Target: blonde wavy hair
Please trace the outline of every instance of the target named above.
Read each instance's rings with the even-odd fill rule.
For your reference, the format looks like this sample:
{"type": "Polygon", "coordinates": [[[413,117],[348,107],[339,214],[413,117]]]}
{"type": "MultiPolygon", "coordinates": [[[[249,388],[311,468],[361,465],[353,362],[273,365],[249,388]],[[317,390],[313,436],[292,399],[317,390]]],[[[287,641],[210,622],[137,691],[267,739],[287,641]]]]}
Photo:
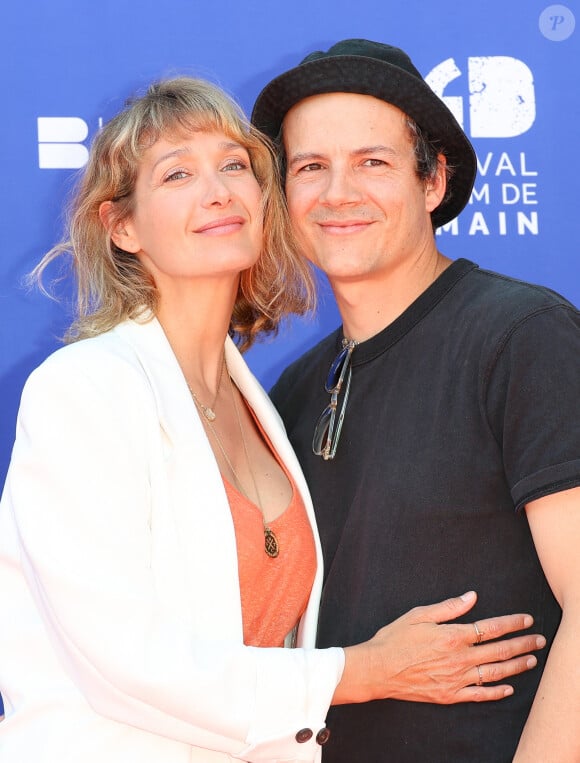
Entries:
{"type": "Polygon", "coordinates": [[[64,339],[69,342],[103,333],[127,318],[146,320],[155,315],[159,295],[154,282],[135,255],[116,247],[109,232],[134,212],[134,191],[141,160],[145,151],[161,137],[182,130],[221,131],[247,149],[255,175],[262,191],[264,231],[262,250],[256,263],[241,274],[239,289],[229,331],[242,351],[250,347],[260,334],[276,332],[282,319],[290,313],[302,314],[314,308],[315,290],[310,268],[298,252],[291,229],[284,196],[281,190],[274,150],[269,140],[251,125],[238,105],[214,84],[200,79],[179,77],[152,83],[144,95],[128,102],[125,108],[101,129],[93,141],[88,160],[69,207],[66,237],[46,254],[30,276],[41,284],[46,266],[61,255],[71,256],[77,285],[75,318],[64,339]],[[100,219],[99,208],[104,201],[113,201],[106,228],[100,219]]]}

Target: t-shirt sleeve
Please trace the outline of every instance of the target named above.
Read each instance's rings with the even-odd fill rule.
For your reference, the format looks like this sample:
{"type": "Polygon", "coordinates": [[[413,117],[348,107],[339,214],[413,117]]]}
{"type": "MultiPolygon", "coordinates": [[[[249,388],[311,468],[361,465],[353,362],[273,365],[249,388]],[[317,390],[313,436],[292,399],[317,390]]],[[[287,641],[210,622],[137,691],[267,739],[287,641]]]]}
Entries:
{"type": "Polygon", "coordinates": [[[580,314],[573,307],[561,304],[539,310],[517,323],[502,339],[489,368],[484,405],[489,422],[503,455],[505,474],[516,509],[520,509],[532,500],[580,485],[580,314]]]}

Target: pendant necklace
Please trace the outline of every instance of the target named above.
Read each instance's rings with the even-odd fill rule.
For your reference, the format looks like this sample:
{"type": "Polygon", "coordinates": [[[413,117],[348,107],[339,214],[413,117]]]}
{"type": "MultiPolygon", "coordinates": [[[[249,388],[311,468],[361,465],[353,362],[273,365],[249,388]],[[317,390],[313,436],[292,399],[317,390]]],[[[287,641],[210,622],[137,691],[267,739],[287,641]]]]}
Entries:
{"type": "Polygon", "coordinates": [[[262,517],[264,536],[264,546],[266,554],[271,558],[276,558],[279,553],[279,549],[278,540],[266,521],[254,473],[252,468],[239,410],[235,394],[233,388],[231,377],[228,372],[228,377],[237,419],[249,472],[251,476],[258,504],[262,517]]]}
{"type": "Polygon", "coordinates": [[[206,405],[201,402],[192,388],[188,383],[188,387],[194,401],[200,411],[208,422],[213,422],[216,417],[215,408],[220,389],[224,366],[225,366],[225,353],[222,358],[216,389],[216,393],[211,407],[206,405]]]}
{"type": "MultiPolygon", "coordinates": [[[[227,374],[238,426],[242,441],[246,461],[254,487],[258,507],[262,515],[264,538],[264,551],[271,558],[276,558],[279,553],[279,545],[276,536],[266,521],[254,473],[251,466],[250,458],[240,414],[229,371],[227,374]]],[[[213,409],[202,405],[190,387],[190,391],[194,400],[204,417],[208,427],[213,436],[236,483],[237,489],[249,500],[247,495],[219,436],[212,423],[216,417],[213,409]]],[[[220,382],[222,376],[220,370],[220,382]]]]}

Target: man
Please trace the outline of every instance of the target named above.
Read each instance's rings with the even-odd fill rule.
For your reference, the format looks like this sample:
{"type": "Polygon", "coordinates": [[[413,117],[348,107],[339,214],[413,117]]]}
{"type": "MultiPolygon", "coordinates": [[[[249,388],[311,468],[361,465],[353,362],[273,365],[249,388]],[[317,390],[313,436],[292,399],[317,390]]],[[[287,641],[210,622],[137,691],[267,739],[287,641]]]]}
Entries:
{"type": "Polygon", "coordinates": [[[580,761],[580,661],[577,654],[580,629],[580,417],[580,317],[575,307],[553,292],[488,272],[465,259],[452,262],[437,250],[433,229],[455,218],[468,201],[476,171],[475,151],[448,109],[426,84],[406,54],[397,48],[364,40],[347,40],[308,56],[300,65],[274,79],[257,98],[252,120],[280,144],[288,205],[298,241],[306,256],[328,275],[344,325],[291,365],[272,392],[311,487],[325,554],[325,584],[319,627],[319,646],[359,642],[414,605],[443,599],[468,586],[479,592],[475,614],[481,617],[500,611],[529,611],[548,640],[551,653],[539,655],[540,669],[514,678],[515,695],[499,703],[435,705],[392,700],[333,708],[327,721],[332,734],[324,753],[326,763],[508,763],[569,763],[580,761]]]}

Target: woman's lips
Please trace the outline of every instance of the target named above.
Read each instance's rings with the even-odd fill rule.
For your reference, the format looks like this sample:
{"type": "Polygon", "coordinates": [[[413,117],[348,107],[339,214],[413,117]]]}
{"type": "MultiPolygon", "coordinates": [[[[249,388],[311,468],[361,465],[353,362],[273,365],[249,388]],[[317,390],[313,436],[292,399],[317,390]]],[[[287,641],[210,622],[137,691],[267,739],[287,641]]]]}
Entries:
{"type": "Polygon", "coordinates": [[[194,231],[196,233],[203,233],[213,235],[225,235],[238,230],[243,226],[245,222],[244,218],[237,216],[230,216],[225,218],[221,218],[210,221],[194,231]]]}

